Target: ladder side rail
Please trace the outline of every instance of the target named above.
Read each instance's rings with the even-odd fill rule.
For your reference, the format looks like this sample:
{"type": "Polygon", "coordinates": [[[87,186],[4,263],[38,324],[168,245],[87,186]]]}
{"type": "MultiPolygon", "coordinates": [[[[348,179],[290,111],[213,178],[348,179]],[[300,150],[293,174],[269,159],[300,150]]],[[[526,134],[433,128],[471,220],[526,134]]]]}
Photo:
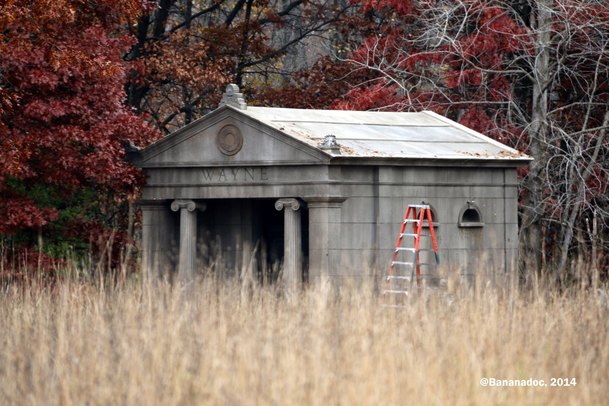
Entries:
{"type": "Polygon", "coordinates": [[[435,234],[435,230],[433,225],[432,216],[431,210],[427,210],[427,218],[429,226],[429,232],[431,237],[432,245],[434,252],[436,263],[439,264],[440,260],[438,252],[438,247],[435,234]]]}
{"type": "Polygon", "coordinates": [[[424,207],[419,209],[418,218],[419,221],[417,225],[416,234],[417,235],[416,240],[415,246],[416,264],[416,270],[417,286],[420,287],[421,285],[421,272],[420,253],[419,255],[420,247],[420,242],[421,238],[420,237],[422,233],[423,223],[426,210],[424,207]]]}

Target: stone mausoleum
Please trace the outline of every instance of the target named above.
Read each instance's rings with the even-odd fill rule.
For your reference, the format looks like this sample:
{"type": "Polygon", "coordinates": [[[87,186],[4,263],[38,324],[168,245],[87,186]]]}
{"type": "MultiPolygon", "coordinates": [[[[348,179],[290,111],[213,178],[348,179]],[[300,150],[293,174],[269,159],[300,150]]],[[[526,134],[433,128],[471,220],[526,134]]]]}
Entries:
{"type": "Polygon", "coordinates": [[[497,273],[510,272],[515,266],[518,245],[517,186],[516,168],[531,161],[528,156],[432,112],[404,113],[290,109],[247,106],[236,85],[229,85],[219,108],[141,151],[136,161],[148,177],[141,199],[143,268],[151,274],[178,275],[178,279],[189,280],[204,269],[249,270],[258,275],[280,265],[285,283],[296,288],[304,281],[315,282],[325,277],[336,282],[377,277],[389,267],[405,209],[410,204],[425,202],[432,208],[441,261],[448,271],[468,275],[490,270],[497,273]]]}

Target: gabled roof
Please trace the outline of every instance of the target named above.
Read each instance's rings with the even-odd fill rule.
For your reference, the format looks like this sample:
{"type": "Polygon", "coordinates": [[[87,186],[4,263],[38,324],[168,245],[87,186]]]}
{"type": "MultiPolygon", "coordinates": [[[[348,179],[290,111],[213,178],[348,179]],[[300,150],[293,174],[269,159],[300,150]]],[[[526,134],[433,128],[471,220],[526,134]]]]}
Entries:
{"type": "Polygon", "coordinates": [[[532,159],[516,150],[433,112],[386,112],[296,109],[247,106],[236,85],[229,85],[219,108],[173,133],[141,151],[138,164],[143,167],[166,166],[208,166],[231,164],[326,164],[333,162],[360,164],[375,164],[389,161],[398,165],[419,162],[427,164],[448,164],[452,161],[511,166],[525,164],[532,159]],[[243,151],[226,157],[216,149],[217,131],[226,124],[240,125],[246,133],[243,137],[243,151]],[[335,136],[336,144],[328,141],[329,135],[335,136]]]}
{"type": "Polygon", "coordinates": [[[289,136],[321,150],[320,146],[326,135],[334,135],[340,147],[340,154],[332,153],[332,155],[353,158],[395,158],[414,159],[489,160],[530,161],[531,157],[455,122],[430,111],[416,112],[384,112],[294,109],[249,106],[245,109],[236,109],[241,113],[250,117],[289,136]]]}

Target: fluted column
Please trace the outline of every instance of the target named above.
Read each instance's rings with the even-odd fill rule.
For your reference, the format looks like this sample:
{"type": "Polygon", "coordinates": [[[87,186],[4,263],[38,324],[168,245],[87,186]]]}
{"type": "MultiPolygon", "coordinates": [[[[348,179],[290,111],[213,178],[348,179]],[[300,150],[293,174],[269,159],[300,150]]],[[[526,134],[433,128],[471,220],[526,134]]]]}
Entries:
{"type": "Polygon", "coordinates": [[[301,289],[302,281],[302,252],[301,229],[301,220],[300,203],[297,199],[291,198],[278,199],[274,207],[279,211],[284,210],[284,251],[283,274],[283,279],[286,289],[290,291],[297,291],[301,289]]]}
{"type": "Polygon", "coordinates": [[[183,283],[187,283],[192,281],[194,274],[196,255],[197,225],[197,209],[201,211],[205,209],[205,204],[197,203],[192,200],[174,200],[171,204],[171,209],[175,212],[180,211],[180,230],[179,247],[178,270],[178,278],[183,283]]]}

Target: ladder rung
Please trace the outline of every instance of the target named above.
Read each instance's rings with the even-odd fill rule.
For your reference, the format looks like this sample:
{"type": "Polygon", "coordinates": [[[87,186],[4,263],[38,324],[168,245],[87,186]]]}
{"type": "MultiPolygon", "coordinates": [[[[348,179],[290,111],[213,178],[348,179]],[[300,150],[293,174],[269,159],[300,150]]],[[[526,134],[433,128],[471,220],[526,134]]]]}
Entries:
{"type": "MultiPolygon", "coordinates": [[[[392,267],[395,265],[399,265],[408,266],[408,268],[414,268],[413,264],[405,262],[396,262],[394,265],[392,262],[392,267]]],[[[421,263],[420,265],[419,263],[419,268],[426,267],[430,267],[428,266],[433,265],[435,264],[425,263],[421,263]]],[[[398,272],[398,270],[395,271],[398,272]]],[[[392,275],[387,275],[390,276],[392,275]]]]}
{"type": "Polygon", "coordinates": [[[413,266],[413,264],[412,262],[398,261],[392,261],[392,265],[406,265],[413,266]]]}
{"type": "Polygon", "coordinates": [[[419,223],[419,220],[417,219],[404,219],[404,223],[419,223]]]}
{"type": "Polygon", "coordinates": [[[398,276],[390,275],[386,277],[388,281],[394,279],[411,280],[411,277],[409,276],[398,276]]]}
{"type": "MultiPolygon", "coordinates": [[[[397,247],[394,252],[404,251],[415,252],[416,252],[416,250],[415,248],[403,247],[397,247]]],[[[419,251],[434,251],[433,248],[419,248],[419,251]]]]}
{"type": "Polygon", "coordinates": [[[421,204],[412,204],[407,207],[416,208],[427,208],[431,207],[429,205],[421,204]]]}

